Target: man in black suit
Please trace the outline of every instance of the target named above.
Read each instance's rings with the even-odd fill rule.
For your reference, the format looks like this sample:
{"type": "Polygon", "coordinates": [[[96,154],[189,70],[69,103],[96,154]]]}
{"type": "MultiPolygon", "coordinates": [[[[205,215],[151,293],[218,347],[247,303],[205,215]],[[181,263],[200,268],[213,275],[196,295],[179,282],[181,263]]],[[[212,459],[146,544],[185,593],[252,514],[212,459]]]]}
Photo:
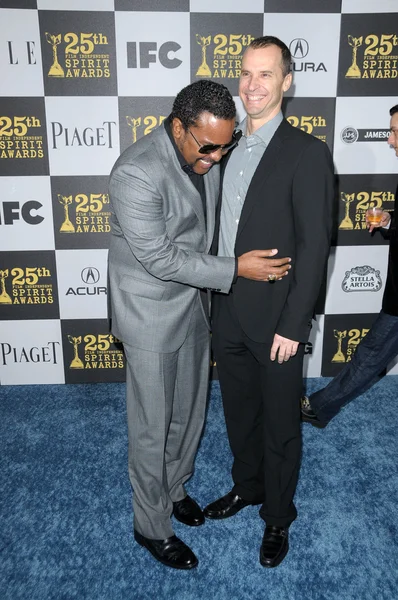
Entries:
{"type": "Polygon", "coordinates": [[[320,288],[329,251],[334,189],[333,163],[326,144],[296,128],[283,119],[281,108],[283,93],[289,89],[292,79],[290,71],[291,55],[286,45],[277,38],[266,36],[253,40],[243,56],[239,93],[248,116],[241,124],[243,136],[237,149],[231,156],[225,168],[222,201],[219,223],[218,256],[236,256],[248,250],[260,247],[273,248],[276,256],[291,257],[291,268],[288,277],[269,277],[267,282],[250,282],[238,277],[227,296],[215,295],[213,306],[213,340],[229,439],[234,459],[232,474],[234,485],[229,493],[206,507],[205,517],[217,519],[230,517],[249,504],[262,503],[260,515],[267,522],[259,557],[264,567],[276,567],[288,552],[288,529],[297,514],[293,501],[299,470],[301,448],[300,405],[304,343],[308,340],[314,307],[320,288]]]}
{"type": "MultiPolygon", "coordinates": [[[[370,388],[379,378],[381,373],[398,354],[398,237],[396,223],[396,211],[393,217],[384,210],[381,224],[383,235],[390,238],[388,270],[381,311],[370,331],[359,345],[352,359],[326,387],[307,398],[302,398],[302,419],[321,429],[339,412],[341,408],[370,388]]],[[[390,109],[390,133],[388,141],[398,157],[398,104],[390,109]]],[[[373,225],[370,230],[374,229],[373,225]]]]}

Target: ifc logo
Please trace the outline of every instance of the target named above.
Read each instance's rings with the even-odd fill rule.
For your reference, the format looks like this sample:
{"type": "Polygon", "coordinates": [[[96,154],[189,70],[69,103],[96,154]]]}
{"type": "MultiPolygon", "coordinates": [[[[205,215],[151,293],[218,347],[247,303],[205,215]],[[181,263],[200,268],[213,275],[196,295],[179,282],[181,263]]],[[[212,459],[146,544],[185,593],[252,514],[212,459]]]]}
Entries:
{"type": "Polygon", "coordinates": [[[344,143],[349,144],[353,143],[357,141],[359,136],[358,132],[354,127],[348,126],[342,130],[341,135],[341,139],[344,143]]]}

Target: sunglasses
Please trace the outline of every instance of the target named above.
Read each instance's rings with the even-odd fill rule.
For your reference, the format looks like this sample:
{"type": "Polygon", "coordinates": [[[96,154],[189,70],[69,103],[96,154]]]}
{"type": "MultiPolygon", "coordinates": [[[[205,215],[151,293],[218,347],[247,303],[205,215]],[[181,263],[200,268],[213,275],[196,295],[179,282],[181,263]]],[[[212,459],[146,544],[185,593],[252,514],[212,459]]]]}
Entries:
{"type": "Polygon", "coordinates": [[[223,145],[217,144],[209,144],[201,145],[189,128],[187,129],[199,147],[198,150],[199,153],[207,155],[220,150],[224,154],[226,153],[237,145],[242,135],[242,131],[238,130],[239,131],[234,131],[232,137],[231,141],[227,144],[223,145]]]}

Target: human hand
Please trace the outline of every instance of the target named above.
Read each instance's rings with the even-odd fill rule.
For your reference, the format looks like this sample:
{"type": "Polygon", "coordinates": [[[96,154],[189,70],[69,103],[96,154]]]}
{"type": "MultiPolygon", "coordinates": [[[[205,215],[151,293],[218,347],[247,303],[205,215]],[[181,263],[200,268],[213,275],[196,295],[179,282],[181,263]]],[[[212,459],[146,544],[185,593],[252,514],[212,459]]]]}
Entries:
{"type": "Polygon", "coordinates": [[[296,354],[298,348],[299,342],[294,341],[279,335],[275,334],[270,354],[270,358],[273,362],[278,355],[278,363],[281,364],[287,361],[296,354]]]}
{"type": "Polygon", "coordinates": [[[385,211],[382,212],[382,217],[380,223],[376,224],[373,224],[367,223],[367,227],[368,227],[370,233],[376,228],[382,227],[386,227],[389,223],[391,219],[391,216],[389,212],[385,211]]]}
{"type": "Polygon", "coordinates": [[[291,262],[291,258],[268,259],[267,257],[273,256],[279,251],[276,249],[272,249],[270,250],[254,250],[246,253],[238,257],[238,276],[257,281],[270,281],[279,280],[288,274],[288,270],[292,267],[288,264],[291,262]],[[275,275],[275,278],[269,280],[268,277],[275,275]]]}

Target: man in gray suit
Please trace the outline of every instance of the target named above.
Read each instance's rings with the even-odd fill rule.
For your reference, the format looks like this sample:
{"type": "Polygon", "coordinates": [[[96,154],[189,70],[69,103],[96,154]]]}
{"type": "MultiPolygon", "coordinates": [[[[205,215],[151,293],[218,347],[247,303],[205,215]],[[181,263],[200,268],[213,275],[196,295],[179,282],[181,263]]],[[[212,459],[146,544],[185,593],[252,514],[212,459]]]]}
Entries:
{"type": "Polygon", "coordinates": [[[109,253],[109,269],[113,334],[123,342],[127,363],[127,406],[129,441],[129,476],[133,488],[134,534],[137,542],[148,549],[157,560],[172,568],[187,569],[195,567],[199,562],[191,549],[175,536],[170,519],[171,515],[187,525],[196,526],[205,522],[199,505],[185,493],[184,484],[192,474],[194,460],[204,420],[209,368],[209,335],[208,304],[203,289],[227,293],[236,276],[265,281],[272,272],[280,278],[288,273],[288,259],[270,259],[278,250],[251,251],[237,258],[208,256],[214,232],[216,204],[219,192],[219,166],[214,166],[237,142],[235,133],[235,106],[227,87],[204,79],[187,86],[176,97],[170,117],[157,129],[127,149],[116,162],[110,180],[112,234],[109,253]]]}

